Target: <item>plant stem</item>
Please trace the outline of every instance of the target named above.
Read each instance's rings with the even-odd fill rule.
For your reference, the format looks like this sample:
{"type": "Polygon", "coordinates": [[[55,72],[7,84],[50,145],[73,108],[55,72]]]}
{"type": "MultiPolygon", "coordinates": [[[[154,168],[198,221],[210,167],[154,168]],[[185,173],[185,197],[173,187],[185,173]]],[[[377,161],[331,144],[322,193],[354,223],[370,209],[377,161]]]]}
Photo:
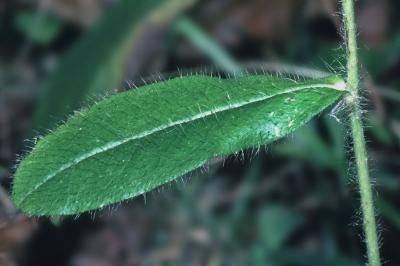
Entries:
{"type": "Polygon", "coordinates": [[[359,100],[359,91],[358,93],[359,81],[358,64],[357,47],[356,28],[354,6],[353,0],[342,0],[344,21],[346,31],[347,51],[347,85],[350,92],[349,100],[352,110],[350,116],[354,149],[355,154],[361,200],[361,205],[363,216],[363,223],[367,249],[369,266],[381,266],[380,260],[378,240],[374,210],[373,197],[368,168],[368,160],[362,122],[362,118],[359,100]]]}

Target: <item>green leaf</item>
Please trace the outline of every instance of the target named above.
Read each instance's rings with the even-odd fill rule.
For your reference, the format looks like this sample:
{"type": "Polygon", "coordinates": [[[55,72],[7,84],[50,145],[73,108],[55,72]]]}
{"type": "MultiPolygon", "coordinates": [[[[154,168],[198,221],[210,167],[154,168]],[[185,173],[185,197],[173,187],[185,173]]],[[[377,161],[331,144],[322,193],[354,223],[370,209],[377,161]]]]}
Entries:
{"type": "Polygon", "coordinates": [[[322,266],[320,265],[329,266],[359,266],[364,264],[359,262],[345,256],[341,254],[334,255],[326,254],[320,250],[309,250],[302,248],[304,249],[285,249],[280,251],[278,255],[277,253],[274,258],[274,265],[279,265],[302,266],[322,266]]]}
{"type": "Polygon", "coordinates": [[[264,75],[245,76],[237,79],[222,79],[196,75],[177,78],[149,85],[139,89],[121,93],[104,100],[88,109],[77,113],[65,124],[41,140],[21,164],[17,170],[14,183],[13,198],[17,207],[28,213],[36,215],[59,215],[74,214],[98,208],[136,196],[151,190],[203,165],[210,157],[235,153],[245,148],[255,147],[272,142],[294,131],[337,100],[343,95],[345,84],[343,80],[335,76],[323,79],[298,82],[283,78],[279,79],[264,75]]]}
{"type": "Polygon", "coordinates": [[[189,18],[184,17],[176,21],[174,28],[176,32],[181,34],[191,40],[194,45],[205,54],[221,69],[233,74],[242,72],[241,66],[214,40],[205,32],[200,28],[189,18]]]}
{"type": "Polygon", "coordinates": [[[59,32],[61,28],[61,23],[59,19],[55,16],[50,14],[39,14],[36,12],[23,11],[18,13],[15,18],[14,22],[16,29],[23,33],[32,41],[42,45],[46,45],[53,41],[59,32]]]}
{"type": "Polygon", "coordinates": [[[304,224],[305,220],[302,215],[284,206],[274,205],[265,207],[259,215],[258,220],[258,224],[260,236],[264,248],[264,252],[270,254],[277,251],[281,249],[284,244],[295,231],[304,224]]]}
{"type": "Polygon", "coordinates": [[[398,229],[400,229],[400,213],[399,208],[395,205],[389,202],[383,198],[378,198],[376,204],[378,208],[380,213],[384,218],[398,229]]]}
{"type": "Polygon", "coordinates": [[[56,71],[50,78],[45,86],[43,94],[38,104],[38,108],[34,116],[34,128],[42,132],[48,129],[52,129],[61,119],[65,119],[66,115],[80,107],[87,95],[94,95],[99,92],[103,92],[115,88],[122,81],[127,57],[136,34],[138,25],[153,9],[166,1],[162,0],[152,0],[140,1],[122,0],[109,10],[94,28],[80,39],[65,56],[56,71]]]}

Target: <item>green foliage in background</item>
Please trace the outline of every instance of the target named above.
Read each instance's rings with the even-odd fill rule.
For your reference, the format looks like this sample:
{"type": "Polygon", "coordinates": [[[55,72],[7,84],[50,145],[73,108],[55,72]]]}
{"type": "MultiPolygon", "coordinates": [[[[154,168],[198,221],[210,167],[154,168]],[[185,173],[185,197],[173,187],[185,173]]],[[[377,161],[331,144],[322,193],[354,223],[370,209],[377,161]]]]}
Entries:
{"type": "Polygon", "coordinates": [[[30,40],[41,45],[45,45],[48,44],[55,39],[60,31],[61,27],[61,22],[58,17],[54,16],[50,14],[43,14],[38,16],[36,12],[29,11],[25,11],[19,13],[15,18],[15,27],[22,33],[30,40]]]}
{"type": "Polygon", "coordinates": [[[174,30],[178,33],[183,35],[189,39],[197,48],[205,54],[213,61],[215,65],[227,72],[235,74],[241,72],[241,66],[221,47],[209,36],[190,19],[185,17],[176,21],[174,26],[174,30]]]}
{"type": "MultiPolygon", "coordinates": [[[[72,214],[94,209],[141,194],[169,181],[201,165],[212,156],[230,154],[249,147],[256,148],[294,131],[293,124],[290,130],[266,117],[262,117],[261,110],[276,114],[271,108],[284,111],[277,120],[293,113],[289,107],[298,103],[285,102],[279,94],[261,101],[259,111],[255,111],[254,103],[234,110],[225,110],[221,113],[211,111],[223,104],[207,91],[230,87],[246,91],[251,87],[260,91],[277,86],[282,90],[289,85],[300,86],[323,82],[330,93],[315,106],[308,106],[309,118],[300,120],[296,127],[300,127],[306,121],[340,97],[344,92],[329,89],[337,89],[339,83],[323,80],[306,81],[297,83],[280,78],[263,77],[272,85],[262,89],[249,82],[238,85],[239,80],[221,80],[204,77],[183,77],[182,80],[169,81],[140,88],[138,92],[131,92],[112,97],[76,114],[66,123],[40,141],[18,170],[14,190],[14,200],[23,211],[36,215],[72,214]],[[175,115],[190,116],[208,109],[213,114],[199,120],[174,120],[175,115]],[[208,95],[192,93],[194,88],[208,95]],[[155,88],[167,87],[167,93],[155,88]],[[244,121],[241,126],[236,125],[236,121],[244,121]],[[225,122],[231,113],[236,114],[225,122]],[[256,135],[264,130],[269,133],[256,135]]],[[[78,42],[64,59],[60,67],[48,82],[35,117],[35,127],[41,131],[51,129],[71,112],[79,109],[83,102],[92,96],[120,86],[129,52],[138,37],[137,33],[153,9],[168,1],[121,1],[102,19],[98,25],[78,42]]],[[[339,176],[340,193],[339,198],[344,197],[348,205],[356,202],[348,187],[348,148],[344,140],[346,133],[341,123],[325,118],[297,131],[292,139],[274,147],[274,153],[310,162],[312,170],[334,169],[339,176]]],[[[269,203],[258,216],[259,242],[256,241],[253,254],[257,259],[255,265],[279,264],[284,265],[358,265],[340,256],[341,251],[332,255],[285,248],[286,241],[301,224],[294,221],[299,217],[289,209],[282,206],[277,207],[269,203]]],[[[217,66],[229,73],[240,73],[242,67],[204,31],[189,18],[185,17],[173,24],[172,33],[178,33],[188,39],[217,66]]],[[[344,48],[335,49],[339,43],[314,44],[319,49],[309,49],[309,44],[300,46],[297,41],[290,44],[305,58],[311,59],[312,65],[325,66],[333,73],[344,73],[347,56],[344,48]]],[[[393,38],[388,44],[378,49],[357,49],[363,64],[374,79],[385,77],[385,73],[398,62],[399,38],[393,38]]],[[[15,27],[31,41],[43,45],[54,39],[58,31],[56,24],[46,16],[39,21],[31,14],[23,14],[15,19],[15,27]],[[35,31],[28,26],[36,20],[41,31],[35,31]]],[[[234,236],[247,220],[250,195],[258,189],[257,175],[249,174],[240,189],[237,203],[224,228],[230,228],[234,236]]],[[[396,138],[379,118],[365,121],[368,133],[382,144],[392,146],[396,138]]],[[[394,205],[381,198],[377,202],[381,216],[399,227],[399,215],[394,205]]],[[[379,191],[389,188],[394,194],[400,183],[394,177],[386,173],[378,174],[379,191]]],[[[154,16],[157,20],[161,16],[175,17],[175,8],[168,8],[154,16]]],[[[236,236],[229,245],[246,246],[240,237],[236,236]]],[[[326,198],[326,193],[314,191],[309,194],[320,193],[319,198],[326,198]]],[[[324,176],[318,173],[319,182],[324,182],[324,176]]],[[[183,1],[175,0],[175,7],[180,6],[183,1]]],[[[350,103],[358,105],[356,96],[350,103]]],[[[193,198],[192,193],[188,192],[186,197],[193,198]]],[[[159,24],[164,25],[165,20],[161,19],[159,24]]],[[[306,90],[294,93],[302,95],[306,90]]],[[[231,101],[230,94],[225,103],[231,101]]]]}
{"type": "Polygon", "coordinates": [[[54,128],[57,123],[66,118],[66,115],[81,107],[82,102],[87,96],[115,88],[123,80],[123,70],[137,29],[137,25],[156,7],[166,1],[160,0],[135,1],[123,0],[113,6],[108,12],[94,28],[73,46],[73,48],[66,54],[58,68],[48,81],[38,104],[38,109],[34,118],[34,128],[40,132],[54,128]]]}
{"type": "Polygon", "coordinates": [[[262,210],[259,215],[258,220],[262,242],[266,252],[270,253],[279,251],[282,247],[285,241],[287,241],[290,235],[299,227],[304,224],[304,217],[290,210],[283,206],[272,205],[274,206],[267,207],[262,210]]]}

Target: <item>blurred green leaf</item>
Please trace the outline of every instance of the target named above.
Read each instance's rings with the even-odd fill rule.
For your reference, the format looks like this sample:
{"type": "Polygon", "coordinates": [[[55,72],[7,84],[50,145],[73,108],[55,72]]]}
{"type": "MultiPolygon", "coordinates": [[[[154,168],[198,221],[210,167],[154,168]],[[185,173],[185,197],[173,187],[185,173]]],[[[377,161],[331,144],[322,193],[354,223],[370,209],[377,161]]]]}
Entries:
{"type": "Polygon", "coordinates": [[[123,0],[116,3],[104,16],[94,28],[80,39],[65,56],[56,71],[49,79],[44,89],[42,97],[38,103],[37,110],[34,116],[34,128],[40,132],[53,128],[61,119],[65,119],[66,115],[79,108],[86,96],[115,88],[122,80],[123,76],[123,72],[131,45],[134,39],[138,24],[156,7],[166,1],[162,0],[130,1],[129,0],[123,0]]]}
{"type": "Polygon", "coordinates": [[[276,265],[286,266],[322,266],[320,265],[327,266],[359,266],[364,265],[354,261],[341,255],[332,256],[328,256],[322,253],[318,252],[312,252],[303,250],[295,249],[287,249],[282,251],[274,257],[276,265]]]}
{"type": "Polygon", "coordinates": [[[398,175],[394,175],[386,171],[389,169],[382,169],[377,170],[374,172],[374,176],[376,176],[377,187],[382,188],[387,191],[394,192],[398,191],[400,188],[400,179],[398,175]]]}
{"type": "Polygon", "coordinates": [[[37,12],[31,11],[20,11],[16,16],[14,21],[16,29],[25,35],[31,41],[42,45],[46,45],[55,39],[57,35],[60,31],[62,25],[60,20],[55,16],[51,14],[42,14],[37,12]]]}
{"type": "Polygon", "coordinates": [[[233,227],[233,229],[239,225],[243,220],[246,216],[246,211],[248,210],[250,197],[256,191],[257,185],[257,180],[260,176],[262,171],[262,157],[258,156],[249,167],[246,172],[244,176],[244,180],[239,189],[237,199],[233,209],[230,217],[231,221],[230,222],[233,227]]]}
{"type": "Polygon", "coordinates": [[[399,49],[400,51],[400,35],[398,34],[393,38],[386,43],[383,47],[375,49],[368,49],[366,48],[360,49],[360,57],[362,62],[366,67],[369,73],[374,77],[376,77],[384,73],[388,68],[388,67],[392,67],[399,62],[400,58],[399,49]]]}
{"type": "Polygon", "coordinates": [[[399,230],[400,230],[400,209],[396,206],[384,199],[380,197],[378,197],[376,201],[376,204],[380,214],[399,230]]]}
{"type": "Polygon", "coordinates": [[[274,205],[265,207],[259,214],[258,221],[258,226],[260,233],[260,237],[264,248],[264,252],[271,253],[275,252],[282,248],[283,245],[296,230],[304,224],[305,220],[303,216],[295,212],[284,206],[274,205]]]}
{"type": "Polygon", "coordinates": [[[389,129],[380,118],[370,115],[366,121],[365,123],[369,133],[373,135],[381,144],[385,145],[390,146],[394,144],[394,139],[389,129]]]}
{"type": "Polygon", "coordinates": [[[344,133],[341,125],[337,123],[334,119],[329,117],[322,120],[328,129],[329,137],[332,141],[332,144],[327,143],[321,136],[316,123],[312,122],[295,133],[293,137],[293,141],[287,142],[274,148],[277,153],[281,155],[299,159],[314,163],[322,167],[326,167],[334,169],[341,173],[345,170],[345,156],[344,133]]]}
{"type": "MultiPolygon", "coordinates": [[[[390,40],[382,47],[371,49],[364,46],[360,47],[359,52],[360,60],[367,71],[372,77],[377,77],[384,73],[389,68],[393,66],[400,61],[400,56],[398,52],[400,48],[400,35],[397,35],[390,40]]],[[[346,52],[342,47],[338,48],[336,44],[326,43],[320,45],[315,53],[310,58],[311,64],[319,68],[327,69],[331,72],[338,71],[340,72],[345,70],[346,58],[346,52]]]]}
{"type": "Polygon", "coordinates": [[[191,19],[185,17],[178,20],[175,24],[174,28],[176,32],[183,35],[189,39],[196,47],[204,53],[219,67],[229,73],[236,75],[240,75],[242,70],[239,64],[214,40],[210,36],[194,23],[191,19]]]}

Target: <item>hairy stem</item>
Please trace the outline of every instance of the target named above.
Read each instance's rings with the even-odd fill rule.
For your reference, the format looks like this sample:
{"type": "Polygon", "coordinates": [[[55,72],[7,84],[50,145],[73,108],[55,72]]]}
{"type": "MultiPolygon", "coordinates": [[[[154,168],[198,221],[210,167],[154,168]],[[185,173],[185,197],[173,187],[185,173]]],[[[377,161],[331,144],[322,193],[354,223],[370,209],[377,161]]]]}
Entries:
{"type": "Polygon", "coordinates": [[[356,162],[361,200],[361,205],[363,216],[363,223],[367,249],[369,266],[381,266],[380,260],[378,240],[374,210],[373,197],[368,168],[368,160],[362,122],[362,118],[358,94],[359,82],[358,63],[357,50],[356,27],[353,0],[342,0],[344,21],[346,31],[347,51],[347,86],[351,93],[349,97],[349,101],[352,109],[350,116],[356,162]]]}

